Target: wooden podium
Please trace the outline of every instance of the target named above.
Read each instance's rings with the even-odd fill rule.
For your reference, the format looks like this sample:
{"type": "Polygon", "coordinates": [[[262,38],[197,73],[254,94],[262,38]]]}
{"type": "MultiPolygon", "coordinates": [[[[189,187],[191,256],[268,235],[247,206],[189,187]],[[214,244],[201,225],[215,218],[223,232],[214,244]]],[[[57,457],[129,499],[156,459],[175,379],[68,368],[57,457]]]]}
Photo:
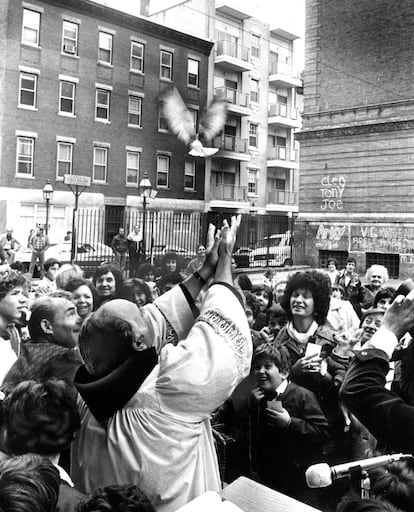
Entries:
{"type": "Polygon", "coordinates": [[[240,477],[223,489],[220,494],[224,499],[228,500],[238,506],[243,512],[252,512],[256,511],[265,512],[321,512],[321,511],[258,483],[245,477],[240,477]]]}

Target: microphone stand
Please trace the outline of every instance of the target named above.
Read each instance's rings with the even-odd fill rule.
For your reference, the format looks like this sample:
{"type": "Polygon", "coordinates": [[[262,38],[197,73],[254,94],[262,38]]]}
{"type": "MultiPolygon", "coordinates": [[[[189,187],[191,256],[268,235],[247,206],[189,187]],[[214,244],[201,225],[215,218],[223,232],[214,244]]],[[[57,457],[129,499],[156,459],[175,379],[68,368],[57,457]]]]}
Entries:
{"type": "Polygon", "coordinates": [[[361,466],[357,465],[349,469],[350,479],[350,483],[351,489],[355,491],[355,493],[359,495],[362,499],[370,497],[370,481],[369,476],[367,471],[362,471],[361,466]]]}

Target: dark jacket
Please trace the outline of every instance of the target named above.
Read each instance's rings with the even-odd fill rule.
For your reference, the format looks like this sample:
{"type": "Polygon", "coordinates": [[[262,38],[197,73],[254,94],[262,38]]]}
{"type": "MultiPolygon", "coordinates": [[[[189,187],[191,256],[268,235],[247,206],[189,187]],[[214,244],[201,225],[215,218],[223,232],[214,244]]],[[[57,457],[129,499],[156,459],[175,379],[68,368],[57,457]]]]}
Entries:
{"type": "Polygon", "coordinates": [[[369,348],[362,350],[356,354],[347,372],[340,390],[340,398],[354,415],[366,426],[373,435],[394,450],[403,452],[414,453],[414,407],[407,405],[399,396],[384,388],[389,367],[387,356],[383,351],[377,349],[369,348]]]}
{"type": "Polygon", "coordinates": [[[345,269],[342,269],[338,274],[336,278],[335,284],[342,286],[345,292],[345,298],[349,300],[358,316],[361,320],[362,315],[361,308],[361,303],[363,302],[364,298],[361,282],[357,273],[352,273],[350,281],[346,286],[345,283],[345,269]]]}
{"type": "Polygon", "coordinates": [[[311,496],[316,492],[308,489],[305,479],[305,470],[311,465],[318,462],[323,462],[322,445],[329,437],[329,424],[314,394],[307,389],[290,382],[285,391],[279,398],[291,417],[291,422],[285,429],[267,425],[266,412],[267,400],[263,399],[258,405],[252,397],[251,404],[251,444],[252,462],[260,479],[265,485],[303,501],[315,503],[311,496]]]}
{"type": "Polygon", "coordinates": [[[111,246],[114,252],[121,253],[125,253],[128,249],[128,240],[126,236],[117,234],[113,237],[112,241],[111,246]]]}
{"type": "Polygon", "coordinates": [[[77,504],[86,498],[86,496],[78,491],[73,487],[69,486],[65,481],[61,480],[59,491],[59,495],[57,504],[56,508],[56,512],[73,512],[77,504]]]}

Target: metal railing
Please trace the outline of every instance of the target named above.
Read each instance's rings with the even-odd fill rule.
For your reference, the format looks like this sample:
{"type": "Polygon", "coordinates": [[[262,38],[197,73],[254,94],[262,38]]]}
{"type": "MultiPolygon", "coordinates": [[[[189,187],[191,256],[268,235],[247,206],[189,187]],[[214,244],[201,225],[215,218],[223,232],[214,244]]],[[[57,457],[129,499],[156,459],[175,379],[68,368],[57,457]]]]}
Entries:
{"type": "Polygon", "coordinates": [[[269,75],[277,74],[287,76],[293,78],[300,79],[300,74],[299,70],[291,65],[281,61],[277,60],[270,62],[269,68],[269,75]]]}
{"type": "Polygon", "coordinates": [[[285,146],[281,146],[275,145],[277,146],[268,146],[267,151],[267,160],[281,160],[295,162],[297,161],[298,151],[285,146]]]}
{"type": "Polygon", "coordinates": [[[240,153],[247,153],[248,147],[248,143],[247,139],[243,139],[238,137],[223,134],[223,135],[214,138],[214,147],[221,149],[235,152],[240,153]]]}
{"type": "Polygon", "coordinates": [[[238,186],[229,184],[220,184],[222,185],[211,184],[210,187],[211,200],[236,201],[247,201],[247,187],[238,186]]]}
{"type": "Polygon", "coordinates": [[[289,107],[289,106],[283,103],[278,102],[276,103],[269,104],[268,109],[268,116],[278,116],[287,118],[293,120],[298,120],[298,109],[293,107],[289,107]]]}
{"type": "Polygon", "coordinates": [[[296,205],[298,201],[298,196],[297,192],[293,192],[282,190],[267,190],[267,203],[270,204],[286,205],[287,206],[292,205],[296,205]]]}
{"type": "Polygon", "coordinates": [[[249,108],[249,94],[245,93],[239,91],[228,87],[216,87],[215,90],[215,94],[218,98],[223,99],[227,101],[232,104],[243,107],[249,108]]]}
{"type": "Polygon", "coordinates": [[[227,41],[220,40],[216,42],[216,56],[227,56],[235,58],[246,62],[250,62],[250,49],[241,45],[227,41]]]}

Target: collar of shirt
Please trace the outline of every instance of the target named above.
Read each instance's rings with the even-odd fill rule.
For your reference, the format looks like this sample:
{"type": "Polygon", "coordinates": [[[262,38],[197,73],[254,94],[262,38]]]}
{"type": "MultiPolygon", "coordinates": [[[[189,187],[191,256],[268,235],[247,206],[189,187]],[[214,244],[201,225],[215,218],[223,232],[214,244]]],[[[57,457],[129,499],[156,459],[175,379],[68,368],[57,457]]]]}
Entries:
{"type": "Polygon", "coordinates": [[[64,481],[66,483],[71,487],[74,487],[74,484],[71,478],[67,472],[60,466],[58,464],[54,464],[59,473],[60,480],[64,481]]]}
{"type": "Polygon", "coordinates": [[[275,391],[276,391],[277,395],[280,395],[284,393],[285,392],[289,382],[288,379],[284,379],[280,385],[279,385],[275,391]]]}

